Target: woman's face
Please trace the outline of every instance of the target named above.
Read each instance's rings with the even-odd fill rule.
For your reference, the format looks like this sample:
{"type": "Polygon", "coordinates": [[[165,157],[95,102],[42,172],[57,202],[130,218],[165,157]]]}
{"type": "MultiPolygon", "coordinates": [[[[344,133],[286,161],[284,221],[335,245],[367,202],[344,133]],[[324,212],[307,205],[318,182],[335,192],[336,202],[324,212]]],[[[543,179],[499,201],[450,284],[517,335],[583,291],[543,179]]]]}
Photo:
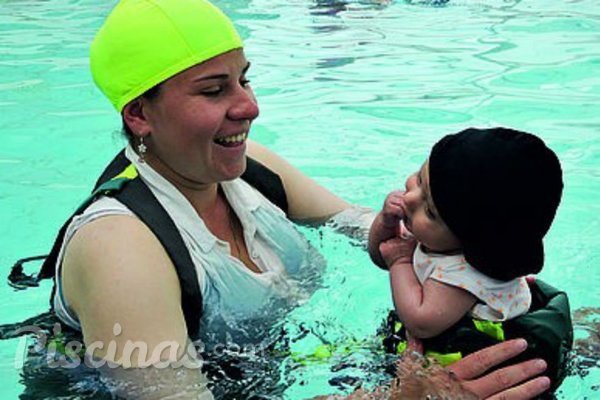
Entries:
{"type": "Polygon", "coordinates": [[[404,195],[405,209],[405,224],[418,241],[422,243],[427,249],[437,252],[448,252],[460,249],[460,242],[441,218],[431,197],[431,193],[429,187],[429,177],[428,160],[419,171],[409,176],[406,182],[406,191],[404,195]]]}
{"type": "Polygon", "coordinates": [[[162,83],[159,95],[153,100],[143,100],[143,113],[151,133],[143,140],[148,148],[147,161],[162,174],[183,184],[207,184],[234,179],[242,174],[246,167],[245,154],[247,137],[252,121],[258,116],[259,112],[255,97],[246,76],[249,65],[241,49],[223,54],[188,69],[162,83]]]}

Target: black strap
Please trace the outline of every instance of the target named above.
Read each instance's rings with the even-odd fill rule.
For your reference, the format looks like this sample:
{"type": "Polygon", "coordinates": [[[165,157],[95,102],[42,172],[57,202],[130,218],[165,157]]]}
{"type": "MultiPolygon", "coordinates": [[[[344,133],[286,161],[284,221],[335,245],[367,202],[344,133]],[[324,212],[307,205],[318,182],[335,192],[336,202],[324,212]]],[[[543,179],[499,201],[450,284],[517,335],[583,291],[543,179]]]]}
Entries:
{"type": "Polygon", "coordinates": [[[247,168],[241,178],[260,192],[272,203],[276,205],[288,215],[288,203],[286,193],[280,176],[256,160],[248,157],[247,160],[247,168]]]}
{"type": "Polygon", "coordinates": [[[203,304],[202,297],[195,268],[189,252],[174,222],[155,197],[146,184],[138,177],[127,184],[126,189],[119,192],[114,197],[129,208],[144,224],[148,226],[163,246],[175,267],[179,279],[181,290],[181,302],[189,336],[194,339],[198,338],[199,330],[199,322],[202,314],[203,304]]]}
{"type": "Polygon", "coordinates": [[[96,182],[94,186],[94,191],[100,186],[106,182],[110,180],[122,172],[125,168],[131,164],[131,161],[127,158],[125,154],[125,150],[123,149],[117,154],[105,169],[100,176],[96,182]]]}

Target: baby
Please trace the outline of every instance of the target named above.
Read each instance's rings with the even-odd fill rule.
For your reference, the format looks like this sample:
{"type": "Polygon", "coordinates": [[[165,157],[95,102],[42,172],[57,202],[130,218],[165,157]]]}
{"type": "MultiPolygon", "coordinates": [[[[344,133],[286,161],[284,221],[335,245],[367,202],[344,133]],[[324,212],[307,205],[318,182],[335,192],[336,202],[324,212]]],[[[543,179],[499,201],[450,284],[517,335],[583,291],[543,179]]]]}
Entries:
{"type": "Polygon", "coordinates": [[[407,178],[406,191],[390,193],[370,229],[369,252],[374,262],[382,268],[389,269],[395,310],[409,337],[409,342],[419,347],[421,339],[436,337],[467,316],[484,321],[506,321],[528,312],[532,298],[525,276],[539,272],[543,266],[544,256],[542,240],[551,225],[561,198],[563,185],[561,167],[555,154],[535,135],[503,128],[479,129],[472,128],[442,138],[433,148],[430,155],[418,172],[407,178]]]}

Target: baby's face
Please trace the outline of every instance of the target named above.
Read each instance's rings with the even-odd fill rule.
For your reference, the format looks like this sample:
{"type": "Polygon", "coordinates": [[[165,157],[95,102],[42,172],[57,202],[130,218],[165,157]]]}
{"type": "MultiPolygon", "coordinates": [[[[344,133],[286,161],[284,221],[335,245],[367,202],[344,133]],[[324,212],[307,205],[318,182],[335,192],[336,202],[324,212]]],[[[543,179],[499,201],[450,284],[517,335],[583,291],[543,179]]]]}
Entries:
{"type": "Polygon", "coordinates": [[[404,223],[406,227],[415,237],[420,242],[429,250],[437,252],[446,252],[460,249],[460,243],[458,239],[450,230],[441,218],[438,213],[433,202],[429,188],[429,176],[428,161],[426,161],[419,171],[409,176],[406,181],[406,191],[404,195],[405,213],[404,223]]]}

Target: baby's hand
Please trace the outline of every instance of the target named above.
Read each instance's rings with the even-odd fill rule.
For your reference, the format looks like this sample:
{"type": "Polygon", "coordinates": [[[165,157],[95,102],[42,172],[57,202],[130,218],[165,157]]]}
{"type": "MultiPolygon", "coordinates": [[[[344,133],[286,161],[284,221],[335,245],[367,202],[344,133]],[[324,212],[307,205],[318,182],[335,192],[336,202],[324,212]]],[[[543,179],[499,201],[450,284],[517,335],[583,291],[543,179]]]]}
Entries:
{"type": "Polygon", "coordinates": [[[399,229],[400,220],[404,218],[405,213],[404,211],[405,207],[404,200],[404,192],[400,191],[394,191],[388,194],[384,202],[383,208],[381,213],[382,217],[383,224],[386,229],[399,229]]]}
{"type": "Polygon", "coordinates": [[[379,251],[388,268],[397,263],[405,263],[412,264],[412,258],[417,242],[413,237],[395,237],[383,242],[379,246],[379,251]]]}
{"type": "MultiPolygon", "coordinates": [[[[391,265],[383,258],[381,250],[382,246],[386,248],[390,247],[389,245],[384,245],[385,242],[394,238],[402,236],[401,221],[404,217],[405,206],[403,196],[404,193],[399,191],[392,191],[385,199],[382,211],[378,213],[371,226],[369,232],[369,239],[368,244],[369,254],[373,262],[381,268],[386,269],[391,265]]],[[[393,245],[387,253],[393,252],[393,245]]]]}

